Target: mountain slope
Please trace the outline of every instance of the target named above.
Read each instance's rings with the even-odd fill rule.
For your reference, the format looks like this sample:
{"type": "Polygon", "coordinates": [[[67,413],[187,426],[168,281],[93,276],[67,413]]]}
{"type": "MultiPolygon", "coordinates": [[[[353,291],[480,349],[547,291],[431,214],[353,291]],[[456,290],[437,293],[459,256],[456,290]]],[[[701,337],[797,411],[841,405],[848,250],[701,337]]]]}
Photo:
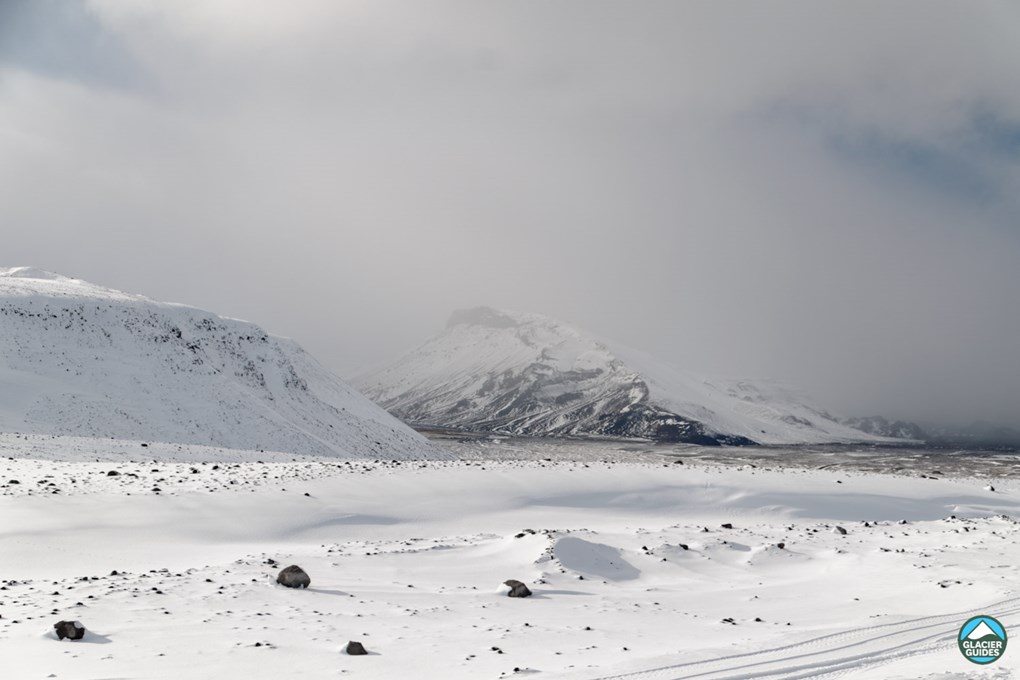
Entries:
{"type": "Polygon", "coordinates": [[[566,324],[540,315],[512,313],[483,307],[454,313],[444,332],[384,368],[354,378],[355,384],[367,395],[407,422],[482,431],[493,431],[530,435],[616,436],[702,444],[803,443],[877,441],[881,438],[844,426],[828,413],[806,406],[796,394],[782,387],[746,382],[712,382],[700,380],[647,355],[586,334],[566,324]]]}
{"type": "Polygon", "coordinates": [[[0,268],[0,427],[1,431],[163,441],[241,449],[270,450],[307,454],[398,458],[445,455],[432,445],[323,368],[293,341],[271,336],[256,325],[181,305],[163,303],[31,268],[0,268]]]}
{"type": "Polygon", "coordinates": [[[929,439],[929,435],[917,424],[901,420],[890,421],[881,416],[847,418],[842,420],[845,425],[872,434],[889,438],[923,441],[929,439]]]}

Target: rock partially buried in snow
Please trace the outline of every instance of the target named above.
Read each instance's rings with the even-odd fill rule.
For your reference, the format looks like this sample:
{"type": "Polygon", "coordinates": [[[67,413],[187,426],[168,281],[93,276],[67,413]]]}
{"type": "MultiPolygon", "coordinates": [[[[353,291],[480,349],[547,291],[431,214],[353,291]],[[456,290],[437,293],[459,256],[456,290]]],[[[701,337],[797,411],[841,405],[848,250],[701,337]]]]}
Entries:
{"type": "Polygon", "coordinates": [[[531,596],[533,594],[530,590],[524,583],[514,579],[510,579],[503,583],[510,588],[509,592],[507,593],[508,597],[513,597],[522,598],[531,596]]]}
{"type": "Polygon", "coordinates": [[[74,640],[78,640],[83,638],[86,631],[85,627],[78,621],[61,621],[53,625],[54,629],[59,640],[67,639],[74,640]]]}
{"type": "Polygon", "coordinates": [[[310,577],[302,568],[296,565],[291,565],[282,570],[277,577],[277,583],[290,588],[307,588],[310,584],[310,577]]]}
{"type": "Polygon", "coordinates": [[[349,641],[347,646],[345,650],[346,654],[351,655],[367,655],[368,653],[362,643],[357,641],[349,641]]]}

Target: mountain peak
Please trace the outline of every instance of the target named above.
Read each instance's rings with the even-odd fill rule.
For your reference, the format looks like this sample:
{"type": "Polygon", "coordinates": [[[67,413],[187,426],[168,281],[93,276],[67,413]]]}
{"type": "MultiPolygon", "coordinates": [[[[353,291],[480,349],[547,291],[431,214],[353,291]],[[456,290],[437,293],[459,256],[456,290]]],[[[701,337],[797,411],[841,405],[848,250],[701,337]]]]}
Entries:
{"type": "Polygon", "coordinates": [[[446,325],[447,329],[459,325],[479,326],[493,328],[510,328],[520,325],[519,319],[509,313],[486,306],[477,307],[455,310],[451,315],[446,325]]]}

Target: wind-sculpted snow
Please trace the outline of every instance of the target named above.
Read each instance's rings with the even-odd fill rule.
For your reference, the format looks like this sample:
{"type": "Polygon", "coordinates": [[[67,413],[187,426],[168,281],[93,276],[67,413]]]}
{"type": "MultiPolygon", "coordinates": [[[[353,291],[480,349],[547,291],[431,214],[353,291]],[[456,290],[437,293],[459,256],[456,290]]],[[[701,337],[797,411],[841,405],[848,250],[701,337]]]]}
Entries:
{"type": "Polygon", "coordinates": [[[119,442],[126,454],[117,460],[49,460],[36,454],[53,442],[23,437],[4,442],[0,465],[0,653],[5,678],[334,678],[475,680],[529,676],[577,680],[620,679],[843,678],[870,680],[1006,680],[1015,676],[1020,660],[1008,651],[992,670],[973,670],[954,640],[963,622],[976,613],[994,616],[1012,633],[1020,623],[1020,600],[1016,592],[1020,497],[1016,479],[962,477],[919,480],[915,470],[892,475],[817,468],[827,455],[791,468],[777,458],[739,467],[621,451],[615,442],[577,442],[541,445],[529,460],[518,459],[519,448],[486,440],[470,460],[408,461],[320,458],[240,460],[234,452],[182,447],[178,463],[137,458],[138,442],[119,442]],[[307,590],[277,586],[279,572],[297,564],[312,580],[307,590]],[[53,623],[80,620],[88,632],[81,641],[57,641],[53,623]],[[534,593],[526,599],[507,597],[506,580],[520,580],[534,593]],[[348,641],[360,641],[371,654],[355,658],[343,652],[348,641]]]}
{"type": "Polygon", "coordinates": [[[327,371],[292,341],[271,336],[258,326],[186,306],[163,303],[23,266],[0,272],[0,431],[154,441],[303,454],[399,458],[442,455],[436,448],[327,371]]]}
{"type": "Polygon", "coordinates": [[[712,381],[695,378],[670,364],[605,340],[600,340],[566,324],[540,315],[512,313],[483,307],[454,312],[445,331],[388,366],[354,379],[364,393],[404,420],[416,424],[525,435],[629,437],[708,445],[765,443],[769,444],[873,441],[881,438],[843,425],[826,411],[808,406],[798,394],[775,385],[745,381],[712,381]]]}

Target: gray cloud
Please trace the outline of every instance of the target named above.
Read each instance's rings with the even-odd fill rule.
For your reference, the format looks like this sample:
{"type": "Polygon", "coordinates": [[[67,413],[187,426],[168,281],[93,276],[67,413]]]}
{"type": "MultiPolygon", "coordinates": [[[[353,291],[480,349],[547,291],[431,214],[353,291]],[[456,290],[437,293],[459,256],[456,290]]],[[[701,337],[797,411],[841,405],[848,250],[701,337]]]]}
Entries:
{"type": "Polygon", "coordinates": [[[142,84],[132,58],[116,35],[105,30],[97,17],[81,2],[58,0],[5,0],[0,5],[0,63],[7,63],[38,72],[52,78],[77,80],[98,87],[135,88],[142,84]]]}
{"type": "Polygon", "coordinates": [[[1020,365],[1013,346],[1020,335],[1018,204],[1020,129],[1019,49],[1011,33],[1020,12],[1010,3],[776,3],[721,7],[707,3],[538,2],[394,4],[378,2],[255,4],[224,0],[171,3],[100,0],[86,3],[7,3],[0,40],[0,200],[6,263],[37,265],[114,286],[256,320],[275,333],[294,336],[341,374],[387,358],[438,330],[453,307],[483,304],[547,313],[655,352],[705,374],[777,376],[802,385],[842,412],[1020,422],[1020,365]],[[41,34],[61,36],[59,51],[24,47],[41,34]]]}

